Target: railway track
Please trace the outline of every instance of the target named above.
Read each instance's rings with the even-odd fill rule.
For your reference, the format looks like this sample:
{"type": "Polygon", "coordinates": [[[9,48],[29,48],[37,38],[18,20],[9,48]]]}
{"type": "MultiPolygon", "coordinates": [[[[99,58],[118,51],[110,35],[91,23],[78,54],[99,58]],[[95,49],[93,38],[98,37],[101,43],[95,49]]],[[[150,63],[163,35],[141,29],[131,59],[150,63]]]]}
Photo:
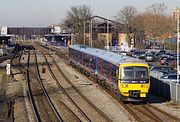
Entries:
{"type": "Polygon", "coordinates": [[[122,106],[126,106],[128,110],[134,111],[133,112],[133,116],[137,116],[136,120],[143,122],[146,121],[164,122],[179,122],[180,120],[179,118],[178,120],[178,118],[171,115],[152,105],[147,103],[143,104],[132,104],[130,103],[126,104],[122,103],[125,104],[122,106]]]}
{"type": "MultiPolygon", "coordinates": [[[[52,86],[53,82],[53,79],[57,84],[56,77],[54,75],[53,76],[51,71],[50,74],[51,72],[51,76],[48,76],[53,78],[51,78],[51,81],[50,78],[48,80],[50,80],[50,81],[47,82],[46,85],[47,87],[48,85],[52,87],[50,88],[47,90],[50,92],[54,91],[56,93],[50,93],[51,94],[51,98],[54,99],[55,103],[56,102],[57,106],[59,109],[58,108],[59,114],[60,112],[63,120],[64,121],[73,121],[80,122],[81,120],[71,109],[71,108],[66,105],[67,101],[63,101],[63,97],[60,95],[59,94],[59,93],[63,93],[65,92],[61,90],[63,89],[59,89],[59,87],[57,88],[53,86],[52,86]],[[53,98],[54,96],[57,97],[59,98],[53,98]]],[[[41,60],[42,62],[42,57],[41,60]]],[[[45,64],[47,64],[46,62],[45,64]]],[[[45,67],[44,65],[43,67],[45,67]]],[[[49,67],[48,65],[47,67],[49,67]]],[[[47,70],[46,72],[48,72],[47,70]]]]}
{"type": "MultiPolygon", "coordinates": [[[[22,73],[23,77],[27,79],[27,87],[28,85],[27,89],[28,87],[27,91],[28,95],[31,105],[34,115],[35,119],[37,122],[41,122],[41,120],[40,116],[38,112],[37,105],[36,107],[35,101],[33,97],[32,92],[30,85],[29,70],[28,71],[29,65],[30,55],[30,51],[28,51],[28,56],[27,61],[25,65],[20,63],[21,62],[18,62],[19,64],[18,66],[16,61],[16,64],[13,63],[14,57],[11,61],[11,63],[13,67],[14,67],[22,73]]],[[[20,61],[20,59],[18,60],[20,61]]]]}
{"type": "MultiPolygon", "coordinates": [[[[28,93],[29,98],[32,108],[34,115],[35,120],[39,122],[44,121],[56,121],[61,122],[63,121],[60,116],[56,109],[55,108],[53,104],[48,96],[48,95],[44,87],[43,86],[41,78],[37,75],[39,71],[38,72],[38,67],[36,58],[37,58],[35,54],[34,58],[35,56],[34,66],[36,66],[36,68],[37,69],[32,69],[32,65],[30,68],[30,57],[33,58],[30,55],[30,51],[28,51],[28,60],[26,65],[22,64],[16,66],[16,65],[13,66],[17,67],[15,68],[22,72],[24,77],[27,79],[28,93]],[[41,86],[41,90],[37,90],[37,86],[38,87],[41,86]],[[37,73],[34,72],[34,70],[36,70],[37,73]],[[46,100],[44,99],[46,98],[46,100]],[[45,98],[44,97],[45,95],[45,98]],[[50,118],[47,118],[48,117],[50,118]]],[[[38,89],[40,89],[39,87],[38,89]]]]}
{"type": "MultiPolygon", "coordinates": [[[[114,94],[110,93],[114,98],[118,100],[121,105],[134,117],[136,121],[142,122],[145,121],[149,121],[162,122],[167,121],[167,122],[171,121],[176,122],[176,121],[178,122],[180,121],[177,117],[173,116],[170,114],[150,104],[149,103],[137,105],[135,104],[126,104],[120,101],[117,96],[114,96],[114,94]]],[[[57,51],[58,50],[52,49],[53,51],[57,51]]],[[[109,93],[109,92],[106,88],[105,90],[109,93]]],[[[60,56],[63,54],[61,52],[61,55],[57,55],[60,56]]],[[[57,53],[60,54],[60,52],[57,53]]],[[[65,56],[63,58],[65,59],[67,58],[64,58],[65,56]]],[[[103,89],[105,88],[103,87],[102,87],[103,89]]],[[[91,78],[90,80],[92,80],[91,78]]]]}
{"type": "Polygon", "coordinates": [[[54,105],[49,96],[47,91],[46,90],[41,78],[39,71],[38,65],[36,52],[34,51],[35,64],[35,68],[31,69],[32,68],[28,68],[30,69],[31,77],[33,82],[31,82],[33,86],[32,87],[34,92],[36,92],[32,95],[35,95],[35,99],[36,98],[38,102],[37,103],[39,109],[38,110],[39,114],[40,112],[40,116],[42,121],[48,121],[46,120],[53,121],[57,121],[61,122],[63,121],[60,115],[54,105]],[[35,80],[37,81],[34,82],[34,80],[35,80]],[[38,95],[39,93],[39,97],[38,95]],[[34,70],[36,71],[33,71],[34,70]],[[35,77],[32,77],[33,76],[35,77]]]}
{"type": "Polygon", "coordinates": [[[86,118],[87,121],[113,121],[109,118],[96,106],[84,95],[83,94],[75,85],[71,83],[71,82],[63,72],[53,57],[48,55],[48,57],[44,55],[46,62],[48,66],[49,71],[50,71],[52,76],[57,82],[58,86],[63,92],[70,100],[76,107],[81,114],[82,115],[86,118]],[[51,62],[53,62],[50,66],[48,59],[51,59],[51,62]],[[61,73],[61,77],[60,75],[61,73]]]}

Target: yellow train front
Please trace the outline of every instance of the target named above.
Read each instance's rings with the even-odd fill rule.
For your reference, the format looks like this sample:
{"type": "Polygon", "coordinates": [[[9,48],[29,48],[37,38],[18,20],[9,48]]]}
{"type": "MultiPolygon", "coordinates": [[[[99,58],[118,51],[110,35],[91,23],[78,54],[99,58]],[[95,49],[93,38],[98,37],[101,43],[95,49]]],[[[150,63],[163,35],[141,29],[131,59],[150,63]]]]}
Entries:
{"type": "Polygon", "coordinates": [[[69,56],[70,64],[74,67],[76,68],[87,76],[92,78],[107,89],[109,90],[116,95],[123,101],[140,101],[144,100],[147,96],[149,89],[150,85],[150,81],[149,68],[147,63],[141,60],[134,58],[122,55],[107,51],[95,48],[79,45],[71,45],[69,48],[69,56]]]}
{"type": "Polygon", "coordinates": [[[129,63],[131,62],[127,63],[123,63],[119,66],[118,83],[118,87],[121,99],[124,101],[138,101],[145,100],[145,99],[147,96],[150,86],[150,80],[149,69],[148,64],[144,63],[133,62],[129,63]]]}

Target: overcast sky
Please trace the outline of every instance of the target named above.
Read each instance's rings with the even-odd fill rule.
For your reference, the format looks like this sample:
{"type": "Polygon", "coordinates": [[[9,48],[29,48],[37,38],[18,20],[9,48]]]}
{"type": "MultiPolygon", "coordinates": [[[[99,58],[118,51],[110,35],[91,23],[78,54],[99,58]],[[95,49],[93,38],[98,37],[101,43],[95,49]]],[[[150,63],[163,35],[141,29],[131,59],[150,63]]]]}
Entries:
{"type": "Polygon", "coordinates": [[[56,24],[62,21],[65,16],[66,11],[72,6],[80,5],[85,4],[91,7],[92,10],[94,15],[97,15],[109,18],[113,19],[112,18],[112,17],[117,15],[118,11],[124,7],[124,6],[129,5],[133,6],[139,10],[139,11],[143,11],[148,6],[154,3],[165,3],[165,4],[168,8],[167,13],[169,13],[170,14],[172,9],[176,7],[180,7],[180,0],[0,0],[0,26],[47,26],[52,24],[56,24]]]}

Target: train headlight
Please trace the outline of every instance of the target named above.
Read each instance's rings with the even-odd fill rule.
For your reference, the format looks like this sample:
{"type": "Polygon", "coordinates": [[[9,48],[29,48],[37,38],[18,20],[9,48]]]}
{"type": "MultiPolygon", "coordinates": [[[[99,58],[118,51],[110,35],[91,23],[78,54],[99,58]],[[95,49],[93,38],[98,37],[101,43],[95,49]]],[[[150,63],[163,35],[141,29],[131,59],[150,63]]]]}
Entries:
{"type": "Polygon", "coordinates": [[[148,88],[148,85],[141,85],[141,88],[148,88]]]}
{"type": "Polygon", "coordinates": [[[126,84],[122,84],[122,88],[127,88],[129,86],[126,84]]]}

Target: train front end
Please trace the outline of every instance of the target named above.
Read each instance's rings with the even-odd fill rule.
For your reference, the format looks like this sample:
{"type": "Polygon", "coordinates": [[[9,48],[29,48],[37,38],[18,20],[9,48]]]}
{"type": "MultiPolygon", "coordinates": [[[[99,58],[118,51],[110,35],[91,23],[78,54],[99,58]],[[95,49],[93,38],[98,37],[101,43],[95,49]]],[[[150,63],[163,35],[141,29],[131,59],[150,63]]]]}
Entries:
{"type": "Polygon", "coordinates": [[[118,85],[119,90],[123,101],[144,101],[147,96],[148,92],[149,92],[150,84],[150,74],[148,64],[142,63],[124,63],[126,64],[122,64],[119,66],[118,85]]]}

